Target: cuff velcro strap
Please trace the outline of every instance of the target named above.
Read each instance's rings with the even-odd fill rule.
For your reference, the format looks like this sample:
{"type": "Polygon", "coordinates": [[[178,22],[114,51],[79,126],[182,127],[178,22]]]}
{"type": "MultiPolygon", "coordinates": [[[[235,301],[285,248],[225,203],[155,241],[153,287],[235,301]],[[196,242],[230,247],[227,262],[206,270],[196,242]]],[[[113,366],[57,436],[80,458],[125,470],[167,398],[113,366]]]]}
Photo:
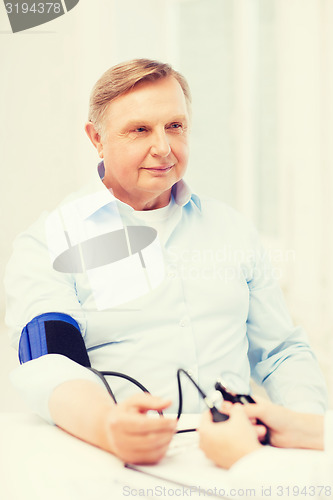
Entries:
{"type": "Polygon", "coordinates": [[[28,323],[22,331],[19,346],[19,357],[21,364],[47,354],[61,354],[84,366],[89,367],[91,366],[83,338],[78,325],[76,321],[68,315],[60,313],[47,313],[36,317],[28,323]]]}

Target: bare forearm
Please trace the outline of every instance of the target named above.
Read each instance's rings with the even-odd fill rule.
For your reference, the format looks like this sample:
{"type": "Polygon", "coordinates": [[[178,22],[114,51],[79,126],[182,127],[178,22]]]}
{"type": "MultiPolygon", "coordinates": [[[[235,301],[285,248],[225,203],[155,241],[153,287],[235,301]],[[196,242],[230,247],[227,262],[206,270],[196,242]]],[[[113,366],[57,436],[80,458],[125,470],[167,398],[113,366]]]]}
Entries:
{"type": "Polygon", "coordinates": [[[273,446],[287,448],[301,448],[322,450],[324,447],[324,419],[323,415],[300,413],[278,405],[263,400],[256,404],[246,406],[245,410],[249,418],[259,419],[269,428],[270,442],[273,446]]]}
{"type": "Polygon", "coordinates": [[[295,447],[322,450],[324,449],[324,417],[320,415],[305,414],[295,413],[295,447]]]}
{"type": "Polygon", "coordinates": [[[105,415],[113,408],[114,404],[110,397],[104,389],[96,383],[85,380],[73,380],[64,383],[57,387],[53,392],[50,398],[49,405],[51,415],[55,423],[64,430],[81,439],[106,450],[111,451],[105,437],[105,415]]]}
{"type": "Polygon", "coordinates": [[[176,428],[176,420],[165,418],[153,419],[146,415],[150,410],[161,411],[168,407],[172,402],[146,394],[139,393],[116,405],[105,390],[94,381],[74,380],[58,386],[53,392],[49,401],[50,413],[55,423],[66,431],[79,438],[114,454],[124,461],[134,463],[156,463],[164,456],[176,428]]]}

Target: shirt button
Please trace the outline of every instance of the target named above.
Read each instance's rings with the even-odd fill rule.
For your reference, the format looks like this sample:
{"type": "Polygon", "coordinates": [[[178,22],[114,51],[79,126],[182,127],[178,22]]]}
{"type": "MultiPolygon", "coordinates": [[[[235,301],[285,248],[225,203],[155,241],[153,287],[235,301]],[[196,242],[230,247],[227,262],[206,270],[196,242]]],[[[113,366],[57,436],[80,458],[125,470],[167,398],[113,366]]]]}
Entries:
{"type": "Polygon", "coordinates": [[[168,271],[168,277],[172,279],[174,279],[176,276],[176,272],[174,271],[168,271]]]}
{"type": "Polygon", "coordinates": [[[189,322],[190,321],[186,318],[184,318],[180,320],[179,325],[180,327],[184,327],[188,326],[189,322]]]}

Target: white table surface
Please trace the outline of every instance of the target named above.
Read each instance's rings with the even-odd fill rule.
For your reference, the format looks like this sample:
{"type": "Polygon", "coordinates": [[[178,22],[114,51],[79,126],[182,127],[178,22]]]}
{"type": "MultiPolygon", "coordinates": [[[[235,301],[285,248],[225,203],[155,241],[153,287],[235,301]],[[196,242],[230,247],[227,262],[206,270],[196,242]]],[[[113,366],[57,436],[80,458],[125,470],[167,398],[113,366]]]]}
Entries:
{"type": "MultiPolygon", "coordinates": [[[[138,488],[146,488],[158,485],[170,488],[170,483],[155,479],[140,473],[125,468],[123,463],[112,455],[106,452],[79,440],[60,429],[45,422],[36,415],[19,413],[0,413],[0,500],[91,500],[102,499],[123,500],[127,497],[134,498],[138,492],[138,488]],[[134,495],[126,494],[133,489],[134,495]]],[[[175,452],[172,448],[167,463],[169,465],[175,452]]],[[[193,415],[189,424],[193,427],[193,415]]],[[[183,425],[187,427],[187,420],[183,425]]]]}
{"type": "MultiPolygon", "coordinates": [[[[267,449],[268,453],[259,468],[254,455],[240,474],[237,470],[225,471],[217,467],[205,457],[199,448],[197,432],[176,435],[165,458],[157,466],[141,467],[142,473],[125,468],[123,463],[112,455],[77,439],[58,428],[50,425],[31,413],[0,413],[0,500],[121,500],[142,498],[147,499],[178,497],[204,500],[213,496],[197,492],[188,492],[191,486],[200,487],[207,491],[213,487],[230,492],[230,488],[247,485],[249,478],[256,483],[256,496],[263,498],[262,485],[265,481],[272,485],[272,478],[280,484],[291,485],[310,485],[331,484],[331,495],[324,498],[333,498],[333,460],[328,462],[325,453],[307,450],[289,450],[267,449]]],[[[198,421],[198,416],[184,415],[181,427],[195,427],[198,421]]],[[[286,488],[282,498],[289,498],[290,493],[286,488]]],[[[279,498],[271,494],[270,499],[279,498]]]]}

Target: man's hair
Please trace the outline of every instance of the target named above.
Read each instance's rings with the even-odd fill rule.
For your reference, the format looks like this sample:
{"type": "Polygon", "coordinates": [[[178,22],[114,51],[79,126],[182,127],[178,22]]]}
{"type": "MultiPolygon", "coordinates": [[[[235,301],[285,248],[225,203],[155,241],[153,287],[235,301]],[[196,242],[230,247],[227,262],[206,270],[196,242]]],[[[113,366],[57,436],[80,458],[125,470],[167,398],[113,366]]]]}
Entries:
{"type": "Polygon", "coordinates": [[[185,78],[168,64],[153,60],[145,59],[135,59],[130,61],[122,63],[112,67],[105,72],[96,83],[93,88],[91,93],[89,107],[89,119],[95,126],[97,132],[101,134],[103,131],[104,115],[111,101],[131,90],[138,84],[142,82],[151,82],[171,76],[177,80],[183,91],[189,111],[191,104],[191,96],[189,86],[185,78]]]}

